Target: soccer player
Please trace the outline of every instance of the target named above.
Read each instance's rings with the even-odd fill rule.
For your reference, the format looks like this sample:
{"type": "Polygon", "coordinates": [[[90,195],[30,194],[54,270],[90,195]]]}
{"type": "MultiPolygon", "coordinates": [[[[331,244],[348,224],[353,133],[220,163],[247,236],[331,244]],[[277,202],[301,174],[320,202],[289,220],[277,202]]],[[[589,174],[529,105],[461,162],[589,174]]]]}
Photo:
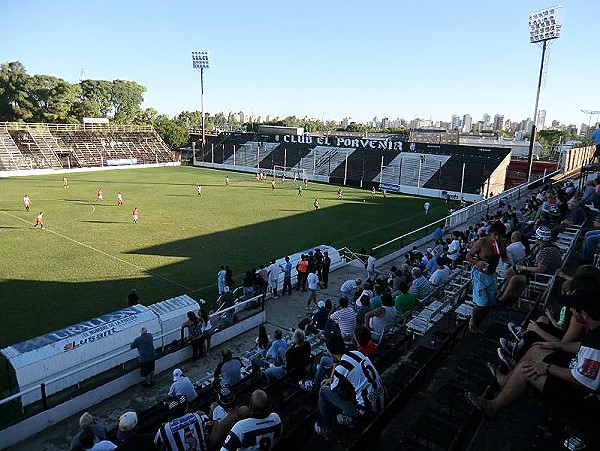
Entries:
{"type": "Polygon", "coordinates": [[[255,177],[256,179],[256,181],[260,181],[261,179],[261,174],[258,172],[257,172],[255,177]]]}
{"type": "Polygon", "coordinates": [[[133,211],[132,212],[133,223],[137,223],[139,216],[137,207],[134,207],[133,211]]]}
{"type": "Polygon", "coordinates": [[[315,209],[315,211],[318,211],[320,207],[318,199],[315,199],[313,203],[313,205],[315,209]]]}
{"type": "Polygon", "coordinates": [[[103,201],[103,189],[100,187],[97,192],[97,198],[99,201],[103,201]]]}
{"type": "Polygon", "coordinates": [[[227,175],[225,178],[225,184],[228,188],[229,184],[229,178],[227,175]]]}
{"type": "Polygon", "coordinates": [[[123,199],[122,194],[120,191],[117,195],[117,204],[118,206],[122,206],[123,204],[123,199]]]}
{"type": "Polygon", "coordinates": [[[276,183],[275,180],[272,180],[271,183],[271,189],[274,190],[275,190],[276,183]]]}
{"type": "Polygon", "coordinates": [[[302,187],[299,185],[297,188],[297,196],[300,196],[298,197],[302,196],[302,187]]]}
{"type": "Polygon", "coordinates": [[[27,210],[25,211],[29,211],[31,205],[31,201],[28,195],[29,194],[25,194],[24,198],[23,196],[23,200],[24,208],[27,210]]]}
{"type": "Polygon", "coordinates": [[[338,199],[342,199],[343,197],[343,192],[341,188],[338,188],[337,193],[337,197],[338,199]]]}
{"type": "Polygon", "coordinates": [[[63,188],[67,188],[69,186],[68,184],[68,180],[66,176],[63,176],[63,180],[62,178],[63,184],[63,188]]]}
{"type": "Polygon", "coordinates": [[[306,189],[308,186],[308,179],[306,178],[303,179],[304,188],[306,189]]]}
{"type": "Polygon", "coordinates": [[[41,210],[40,213],[37,215],[34,227],[36,227],[39,225],[42,230],[43,228],[43,213],[41,210]]]}
{"type": "Polygon", "coordinates": [[[430,211],[431,204],[427,201],[426,201],[423,206],[423,207],[425,211],[425,215],[428,215],[429,209],[430,211]]]}
{"type": "Polygon", "coordinates": [[[376,190],[375,186],[372,186],[371,191],[371,196],[374,196],[376,194],[376,190]]]}
{"type": "Polygon", "coordinates": [[[382,189],[382,194],[383,198],[386,198],[387,196],[387,191],[385,188],[383,191],[382,189]]]}
{"type": "Polygon", "coordinates": [[[202,195],[202,187],[200,183],[198,181],[196,187],[197,195],[200,196],[202,195]]]}

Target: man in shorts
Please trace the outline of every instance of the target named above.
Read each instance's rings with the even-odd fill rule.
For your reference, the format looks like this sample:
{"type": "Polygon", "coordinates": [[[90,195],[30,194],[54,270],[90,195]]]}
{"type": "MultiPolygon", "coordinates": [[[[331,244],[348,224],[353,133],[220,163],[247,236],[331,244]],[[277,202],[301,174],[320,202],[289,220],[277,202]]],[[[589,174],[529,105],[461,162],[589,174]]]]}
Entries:
{"type": "Polygon", "coordinates": [[[29,211],[31,205],[31,201],[28,195],[29,194],[25,194],[24,198],[23,196],[23,201],[24,207],[26,211],[29,211]]]}
{"type": "Polygon", "coordinates": [[[570,295],[562,298],[561,302],[570,309],[575,319],[589,329],[588,335],[580,342],[550,342],[536,343],[521,360],[515,369],[507,375],[496,374],[497,382],[503,388],[492,401],[477,396],[469,392],[465,394],[469,402],[486,417],[492,419],[526,393],[528,387],[532,387],[541,393],[542,397],[554,404],[558,404],[574,412],[583,410],[586,398],[597,393],[600,388],[600,304],[597,299],[597,292],[588,288],[580,288],[570,295]]]}
{"type": "Polygon", "coordinates": [[[156,354],[154,346],[152,334],[148,332],[146,327],[141,327],[140,332],[140,336],[133,341],[131,345],[131,349],[137,349],[139,355],[140,367],[140,375],[145,378],[144,387],[152,387],[155,383],[154,378],[156,354]]]}

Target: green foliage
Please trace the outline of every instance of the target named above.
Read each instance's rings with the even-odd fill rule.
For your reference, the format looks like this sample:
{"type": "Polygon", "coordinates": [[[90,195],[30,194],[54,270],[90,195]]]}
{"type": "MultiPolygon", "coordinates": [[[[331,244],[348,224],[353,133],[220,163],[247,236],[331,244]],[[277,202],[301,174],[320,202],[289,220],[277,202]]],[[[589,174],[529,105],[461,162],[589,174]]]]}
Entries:
{"type": "Polygon", "coordinates": [[[171,150],[176,150],[183,146],[187,143],[188,137],[187,129],[176,121],[171,119],[165,115],[159,115],[154,121],[154,127],[156,131],[170,148],[171,150]]]}
{"type": "Polygon", "coordinates": [[[33,116],[33,104],[30,98],[31,82],[31,78],[27,73],[23,65],[19,61],[15,62],[3,63],[0,67],[0,121],[25,121],[29,119],[33,116]]]}
{"type": "Polygon", "coordinates": [[[126,124],[131,123],[133,119],[139,112],[140,106],[143,101],[142,93],[146,91],[145,87],[133,81],[117,80],[112,81],[111,98],[111,102],[113,110],[113,117],[115,122],[119,124],[126,124]]]}

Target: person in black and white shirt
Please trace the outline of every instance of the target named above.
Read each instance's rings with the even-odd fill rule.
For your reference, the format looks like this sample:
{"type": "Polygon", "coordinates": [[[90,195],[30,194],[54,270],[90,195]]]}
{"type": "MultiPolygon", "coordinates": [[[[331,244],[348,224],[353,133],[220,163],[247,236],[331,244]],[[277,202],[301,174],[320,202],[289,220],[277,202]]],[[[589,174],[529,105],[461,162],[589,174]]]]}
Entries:
{"type": "Polygon", "coordinates": [[[270,412],[270,404],[267,394],[262,390],[255,390],[251,395],[249,404],[250,412],[249,418],[238,421],[233,427],[227,436],[223,445],[220,451],[232,451],[236,450],[253,451],[267,451],[272,449],[274,445],[281,435],[282,429],[281,419],[278,414],[270,412]]]}
{"type": "Polygon", "coordinates": [[[323,382],[320,389],[318,404],[318,416],[314,428],[316,433],[326,437],[330,436],[335,413],[341,409],[343,413],[336,416],[337,422],[343,425],[353,425],[360,416],[375,415],[383,409],[385,401],[385,389],[377,371],[368,357],[358,351],[345,351],[344,340],[338,335],[327,336],[326,345],[336,364],[334,368],[332,378],[323,382]]]}
{"type": "Polygon", "coordinates": [[[197,412],[187,413],[188,409],[188,403],[185,395],[181,395],[170,400],[167,407],[172,416],[177,416],[171,421],[163,424],[159,429],[154,440],[155,450],[168,451],[205,451],[208,449],[206,443],[209,434],[207,431],[212,428],[213,422],[202,412],[197,412]]]}

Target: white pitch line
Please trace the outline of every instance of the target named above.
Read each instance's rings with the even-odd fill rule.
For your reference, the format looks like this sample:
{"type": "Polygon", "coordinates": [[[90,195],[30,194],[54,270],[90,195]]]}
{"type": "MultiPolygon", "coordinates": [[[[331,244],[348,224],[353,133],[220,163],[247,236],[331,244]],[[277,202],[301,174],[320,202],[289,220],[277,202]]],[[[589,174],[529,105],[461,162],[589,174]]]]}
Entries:
{"type": "MultiPolygon", "coordinates": [[[[179,286],[189,291],[192,289],[178,282],[167,277],[146,269],[140,266],[122,259],[116,256],[107,253],[90,245],[83,243],[72,238],[47,228],[41,229],[67,240],[89,249],[126,265],[153,276],[158,277],[164,280],[179,286]]],[[[4,211],[0,211],[4,214],[19,220],[27,224],[31,224],[31,222],[10,213],[4,211]]]]}

